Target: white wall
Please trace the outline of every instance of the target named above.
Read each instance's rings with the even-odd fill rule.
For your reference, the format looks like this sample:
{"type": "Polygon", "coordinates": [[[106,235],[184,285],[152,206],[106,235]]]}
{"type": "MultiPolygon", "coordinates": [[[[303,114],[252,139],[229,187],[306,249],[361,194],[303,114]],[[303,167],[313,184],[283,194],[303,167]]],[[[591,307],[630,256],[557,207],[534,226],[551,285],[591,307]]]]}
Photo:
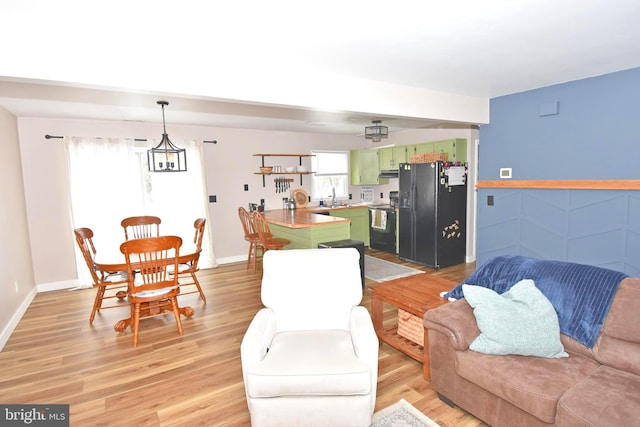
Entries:
{"type": "MultiPolygon", "coordinates": [[[[267,209],[280,209],[283,195],[275,192],[272,176],[266,176],[266,188],[262,184],[262,175],[256,175],[261,159],[252,155],[259,153],[308,153],[313,149],[350,149],[394,143],[400,145],[457,137],[466,138],[471,141],[469,129],[454,130],[450,129],[414,130],[392,134],[388,140],[374,145],[362,137],[304,133],[278,132],[257,130],[173,125],[167,124],[167,132],[174,143],[182,139],[217,140],[217,144],[205,144],[205,164],[208,193],[217,196],[217,203],[209,203],[215,253],[219,263],[233,262],[245,259],[247,250],[236,209],[265,198],[267,209]],[[250,191],[244,191],[244,184],[248,184],[250,191]]],[[[72,229],[79,226],[91,226],[91,224],[72,224],[69,213],[67,188],[65,184],[66,158],[62,139],[44,139],[44,134],[71,136],[102,136],[159,139],[162,132],[161,125],[154,124],[19,118],[18,125],[24,172],[25,192],[31,246],[33,251],[33,267],[36,285],[67,284],[76,282],[75,251],[72,229]]],[[[376,189],[377,202],[388,203],[388,191],[397,188],[397,178],[376,189]],[[379,199],[379,192],[384,192],[384,199],[379,199]]],[[[303,188],[310,194],[310,176],[303,176],[303,188]]],[[[281,158],[279,163],[296,165],[298,158],[281,158]]],[[[293,188],[298,188],[300,181],[296,175],[293,188]]],[[[351,192],[357,197],[359,187],[354,187],[351,192]]],[[[118,224],[121,218],[113,218],[118,224]]]]}
{"type": "Polygon", "coordinates": [[[10,113],[0,106],[0,137],[3,149],[3,166],[0,170],[0,224],[0,292],[2,296],[0,300],[0,350],[4,346],[14,328],[36,293],[29,239],[20,154],[17,119],[10,113]]]}

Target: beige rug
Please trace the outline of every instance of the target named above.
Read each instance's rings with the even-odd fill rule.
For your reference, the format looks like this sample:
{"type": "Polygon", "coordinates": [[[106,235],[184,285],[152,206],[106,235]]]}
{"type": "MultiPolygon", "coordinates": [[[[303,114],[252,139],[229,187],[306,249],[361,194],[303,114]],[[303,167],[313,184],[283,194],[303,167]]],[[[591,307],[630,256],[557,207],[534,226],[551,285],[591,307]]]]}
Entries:
{"type": "Polygon", "coordinates": [[[439,424],[433,421],[405,400],[401,399],[400,401],[375,413],[373,416],[371,427],[439,427],[439,424]]]}
{"type": "Polygon", "coordinates": [[[423,271],[415,269],[391,262],[367,255],[365,255],[364,267],[365,271],[365,277],[377,282],[381,282],[423,273],[423,271]]]}

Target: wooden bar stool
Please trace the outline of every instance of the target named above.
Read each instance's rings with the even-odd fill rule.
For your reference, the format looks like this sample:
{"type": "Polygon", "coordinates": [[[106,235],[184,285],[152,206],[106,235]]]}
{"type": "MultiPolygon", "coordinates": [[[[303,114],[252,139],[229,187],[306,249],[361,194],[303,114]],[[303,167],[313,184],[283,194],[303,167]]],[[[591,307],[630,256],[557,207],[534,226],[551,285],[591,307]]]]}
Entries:
{"type": "MultiPolygon", "coordinates": [[[[254,225],[260,239],[260,243],[262,248],[262,256],[269,250],[279,250],[290,244],[290,240],[283,238],[274,237],[271,232],[267,221],[262,213],[256,210],[253,214],[254,225]]],[[[261,278],[263,271],[261,267],[261,278]]]]}
{"type": "Polygon", "coordinates": [[[256,266],[258,254],[258,250],[263,251],[259,236],[257,231],[255,228],[253,216],[243,207],[239,207],[238,210],[239,217],[243,227],[245,240],[250,243],[247,259],[247,264],[246,268],[249,269],[250,264],[255,272],[256,266]]]}

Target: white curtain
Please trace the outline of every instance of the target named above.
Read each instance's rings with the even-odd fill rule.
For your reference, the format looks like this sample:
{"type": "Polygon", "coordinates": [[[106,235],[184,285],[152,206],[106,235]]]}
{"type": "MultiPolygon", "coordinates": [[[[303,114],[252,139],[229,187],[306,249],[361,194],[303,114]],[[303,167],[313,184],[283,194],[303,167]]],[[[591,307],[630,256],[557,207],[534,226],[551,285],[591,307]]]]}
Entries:
{"type": "MultiPolygon", "coordinates": [[[[71,201],[71,214],[74,228],[87,227],[92,229],[97,250],[116,250],[125,238],[120,222],[125,217],[141,215],[154,215],[161,218],[160,232],[164,235],[178,235],[186,242],[192,241],[194,234],[193,222],[198,218],[206,218],[207,222],[199,264],[201,268],[216,267],[216,262],[212,247],[212,237],[204,175],[202,142],[192,141],[173,141],[177,145],[186,149],[188,172],[154,173],[148,171],[147,149],[157,145],[158,141],[135,141],[131,139],[70,137],[65,139],[69,162],[68,166],[71,201]]],[[[81,285],[91,282],[82,258],[78,256],[78,272],[81,285]]]]}

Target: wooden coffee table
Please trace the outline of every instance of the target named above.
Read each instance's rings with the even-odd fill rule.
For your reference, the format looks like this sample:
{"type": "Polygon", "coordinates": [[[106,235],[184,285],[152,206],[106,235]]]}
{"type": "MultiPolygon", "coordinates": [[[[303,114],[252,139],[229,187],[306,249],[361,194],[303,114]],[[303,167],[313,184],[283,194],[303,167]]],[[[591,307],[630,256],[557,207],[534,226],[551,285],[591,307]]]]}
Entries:
{"type": "Polygon", "coordinates": [[[369,288],[372,292],[372,317],[375,331],[379,339],[398,349],[419,362],[423,363],[423,375],[425,379],[430,380],[430,362],[428,348],[428,339],[426,329],[424,331],[424,347],[419,344],[399,335],[398,334],[398,325],[383,327],[383,303],[388,303],[408,312],[422,320],[425,312],[447,303],[446,299],[440,297],[440,293],[448,291],[455,287],[457,283],[449,280],[433,276],[425,273],[369,285],[369,288]]]}

